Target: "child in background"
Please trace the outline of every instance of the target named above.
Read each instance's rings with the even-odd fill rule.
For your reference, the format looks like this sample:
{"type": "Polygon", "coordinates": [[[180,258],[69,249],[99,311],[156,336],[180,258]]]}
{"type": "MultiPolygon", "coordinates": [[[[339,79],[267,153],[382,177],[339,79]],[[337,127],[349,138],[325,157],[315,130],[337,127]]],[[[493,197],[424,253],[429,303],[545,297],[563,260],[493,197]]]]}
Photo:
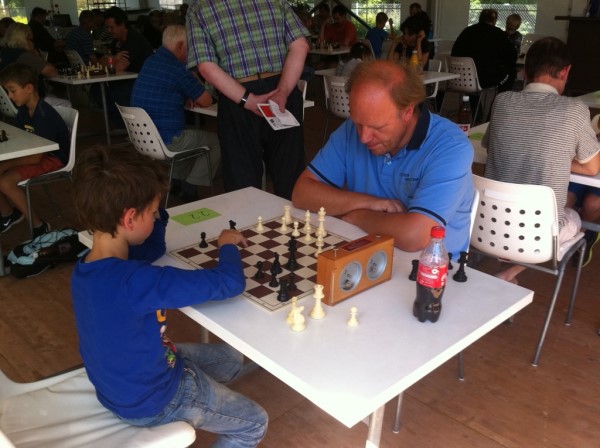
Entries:
{"type": "Polygon", "coordinates": [[[368,31],[365,37],[371,44],[373,50],[374,56],[377,59],[381,58],[382,52],[383,43],[388,37],[388,32],[384,30],[385,25],[389,22],[390,28],[390,36],[393,37],[394,36],[393,25],[393,20],[388,18],[387,14],[383,12],[379,12],[376,16],[376,26],[368,31]]]}
{"type": "Polygon", "coordinates": [[[428,62],[430,58],[433,58],[434,48],[433,44],[426,39],[425,23],[418,15],[409,17],[399,26],[402,34],[394,39],[388,54],[388,59],[397,62],[407,61],[411,58],[413,51],[417,51],[417,56],[420,64],[424,70],[428,70],[428,62]]]}
{"type": "Polygon", "coordinates": [[[351,47],[350,52],[350,59],[346,62],[340,62],[336,68],[336,76],[350,76],[353,71],[360,63],[369,61],[373,59],[372,53],[370,48],[362,42],[358,42],[351,47]]]}
{"type": "MultiPolygon", "coordinates": [[[[6,232],[14,225],[27,218],[27,201],[25,193],[18,185],[20,181],[62,168],[68,161],[70,150],[70,133],[65,123],[57,111],[40,97],[37,90],[38,80],[38,74],[30,67],[24,64],[14,63],[5,67],[0,73],[0,82],[7,91],[10,98],[16,105],[18,110],[15,120],[15,126],[57,143],[60,148],[56,151],[33,155],[7,160],[0,162],[0,233],[6,232]]],[[[45,222],[32,209],[33,238],[50,231],[50,226],[45,222]]]]}
{"type": "Polygon", "coordinates": [[[223,230],[218,239],[218,265],[213,269],[189,270],[151,265],[166,251],[165,236],[168,214],[157,206],[169,187],[162,165],[131,150],[89,148],[79,157],[74,176],[74,194],[75,204],[85,228],[93,233],[93,248],[75,266],[72,277],[72,294],[81,354],[90,380],[94,384],[99,401],[123,420],[135,426],[154,426],[176,421],[185,421],[196,428],[219,434],[217,446],[255,447],[266,434],[268,418],[266,412],[254,402],[222,385],[235,379],[242,367],[243,355],[225,344],[172,343],[167,335],[167,310],[214,300],[222,300],[238,295],[244,290],[245,282],[240,255],[236,245],[246,245],[244,237],[236,230],[223,230]]]}

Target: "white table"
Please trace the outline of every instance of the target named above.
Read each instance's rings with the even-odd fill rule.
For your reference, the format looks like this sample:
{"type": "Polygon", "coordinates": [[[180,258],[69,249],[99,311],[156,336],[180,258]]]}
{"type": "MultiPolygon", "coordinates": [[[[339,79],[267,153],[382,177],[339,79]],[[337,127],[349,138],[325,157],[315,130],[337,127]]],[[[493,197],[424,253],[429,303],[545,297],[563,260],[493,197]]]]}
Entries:
{"type": "Polygon", "coordinates": [[[596,92],[592,92],[576,97],[577,99],[582,101],[584,104],[590,108],[596,108],[600,109],[600,91],[594,91],[596,92]]]}
{"type": "MultiPolygon", "coordinates": [[[[489,123],[483,123],[470,129],[469,134],[471,137],[475,134],[477,138],[470,137],[470,141],[474,149],[474,163],[487,164],[487,149],[482,146],[481,138],[485,133],[489,123]]],[[[589,176],[580,174],[570,173],[570,181],[579,184],[600,188],[600,173],[595,176],[589,176]]],[[[600,231],[600,224],[589,222],[583,222],[583,227],[597,231],[600,231]]]]}
{"type": "MultiPolygon", "coordinates": [[[[268,311],[241,296],[224,301],[206,303],[181,309],[185,314],[254,361],[345,425],[351,427],[369,416],[369,434],[366,447],[379,446],[385,404],[531,302],[534,292],[466,267],[468,282],[462,283],[448,281],[443,301],[444,307],[439,321],[435,324],[418,322],[412,315],[412,306],[415,294],[415,283],[407,279],[411,269],[411,260],[418,255],[396,250],[391,280],[332,307],[325,307],[327,317],[318,321],[307,318],[307,329],[300,333],[292,332],[285,322],[288,311],[287,306],[275,312],[268,311]],[[346,325],[351,305],[358,307],[359,327],[351,328],[346,325]]],[[[220,212],[220,217],[185,227],[172,219],[167,227],[167,252],[197,242],[201,231],[205,231],[209,239],[218,235],[221,229],[228,228],[230,219],[235,220],[239,229],[255,224],[259,215],[266,219],[281,216],[287,201],[255,188],[247,188],[169,209],[171,216],[204,207],[220,212]]],[[[354,239],[365,234],[357,227],[328,216],[325,225],[332,232],[354,239]]],[[[156,264],[189,268],[166,254],[156,264]]],[[[305,317],[313,306],[313,298],[307,297],[298,302],[305,306],[305,317]]],[[[82,233],[79,238],[87,245],[91,244],[90,234],[82,233]]],[[[292,208],[292,217],[304,218],[304,211],[292,208]]],[[[314,213],[311,221],[317,221],[314,213]]]]}
{"type": "MultiPolygon", "coordinates": [[[[421,78],[423,80],[423,84],[430,84],[438,82],[447,81],[453,79],[459,78],[461,76],[458,74],[446,72],[428,71],[423,71],[421,78]]],[[[334,76],[337,68],[331,68],[329,69],[315,70],[315,75],[322,76],[334,76]]]]}
{"type": "Polygon", "coordinates": [[[138,75],[137,73],[123,71],[113,75],[92,76],[88,78],[77,79],[76,77],[66,76],[60,76],[49,78],[50,81],[66,84],[69,86],[74,85],[82,85],[98,83],[100,84],[103,110],[104,114],[105,129],[108,146],[111,144],[109,120],[106,101],[105,82],[109,82],[127,80],[136,79],[138,75]]]}
{"type": "Polygon", "coordinates": [[[324,56],[328,56],[337,55],[338,57],[345,54],[349,54],[350,52],[350,47],[341,47],[329,50],[328,48],[320,49],[310,49],[308,53],[311,54],[319,55],[324,56]]]}
{"type": "MultiPolygon", "coordinates": [[[[192,112],[213,117],[217,117],[218,113],[218,104],[216,103],[207,107],[203,107],[185,108],[192,112]]],[[[310,100],[304,100],[303,107],[306,109],[314,106],[314,101],[310,100]]]]}
{"type": "MultiPolygon", "coordinates": [[[[3,122],[0,126],[0,133],[3,129],[6,132],[8,140],[0,143],[0,161],[8,160],[46,152],[54,151],[59,149],[58,143],[49,140],[3,122]]],[[[6,275],[2,250],[0,245],[0,276],[6,275]]]]}

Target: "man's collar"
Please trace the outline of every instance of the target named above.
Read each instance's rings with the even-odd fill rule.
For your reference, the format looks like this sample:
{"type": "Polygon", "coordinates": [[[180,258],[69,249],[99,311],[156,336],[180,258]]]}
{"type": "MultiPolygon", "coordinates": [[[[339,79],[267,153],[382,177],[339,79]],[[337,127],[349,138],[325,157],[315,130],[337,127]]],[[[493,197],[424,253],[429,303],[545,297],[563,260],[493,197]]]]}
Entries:
{"type": "Polygon", "coordinates": [[[419,106],[415,106],[415,113],[419,113],[419,117],[417,122],[412,136],[406,147],[407,150],[416,150],[420,148],[427,135],[429,127],[431,116],[430,112],[426,106],[423,105],[419,106]]]}
{"type": "Polygon", "coordinates": [[[529,93],[553,93],[557,95],[559,94],[556,88],[548,84],[544,83],[537,82],[533,82],[528,84],[524,87],[523,91],[529,93]]]}

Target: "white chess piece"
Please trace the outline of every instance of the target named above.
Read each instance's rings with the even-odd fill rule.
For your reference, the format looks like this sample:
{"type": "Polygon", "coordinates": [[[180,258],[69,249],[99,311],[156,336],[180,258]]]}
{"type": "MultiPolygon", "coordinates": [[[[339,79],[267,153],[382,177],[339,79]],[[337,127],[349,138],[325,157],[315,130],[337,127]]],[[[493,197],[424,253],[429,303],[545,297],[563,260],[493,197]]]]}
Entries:
{"type": "Polygon", "coordinates": [[[312,232],[311,219],[311,215],[309,210],[306,210],[305,215],[305,223],[304,228],[303,228],[305,233],[310,233],[312,232]]]}
{"type": "Polygon", "coordinates": [[[357,316],[357,308],[353,306],[350,310],[350,317],[348,321],[347,320],[347,325],[350,327],[357,327],[359,323],[356,316],[357,316]]]}
{"type": "Polygon", "coordinates": [[[326,315],[322,305],[322,300],[324,296],[323,292],[324,286],[319,284],[315,284],[313,297],[315,300],[315,305],[310,314],[310,317],[314,319],[323,319],[326,315]]]}
{"type": "Polygon", "coordinates": [[[319,226],[317,232],[322,234],[323,238],[327,236],[327,233],[324,226],[325,217],[326,213],[324,207],[319,208],[318,217],[319,226]]]}
{"type": "Polygon", "coordinates": [[[319,232],[317,232],[317,236],[316,245],[317,249],[316,253],[317,255],[321,253],[322,253],[322,249],[324,246],[324,242],[323,235],[319,232]]]}
{"type": "Polygon", "coordinates": [[[294,221],[293,226],[293,231],[291,235],[296,238],[300,236],[300,233],[298,229],[299,225],[298,221],[294,221]]]}
{"type": "Polygon", "coordinates": [[[304,307],[305,306],[295,307],[293,316],[292,321],[291,329],[296,332],[300,332],[304,330],[305,330],[306,326],[305,322],[305,318],[302,313],[304,309],[304,307]]]}
{"type": "Polygon", "coordinates": [[[308,230],[307,231],[306,226],[303,230],[305,233],[305,235],[303,239],[305,243],[311,243],[313,240],[310,229],[308,230]]]}
{"type": "Polygon", "coordinates": [[[258,220],[255,230],[260,233],[264,231],[263,218],[260,216],[259,216],[257,222],[258,220]]]}
{"type": "Polygon", "coordinates": [[[292,221],[291,215],[290,212],[291,207],[289,205],[285,205],[287,206],[284,206],[284,212],[285,222],[286,224],[290,224],[292,221]]]}
{"type": "Polygon", "coordinates": [[[297,298],[295,295],[291,300],[292,304],[291,302],[290,310],[287,315],[286,322],[288,325],[292,325],[295,311],[297,307],[297,298]]]}
{"type": "Polygon", "coordinates": [[[286,219],[285,214],[282,218],[282,224],[279,230],[283,233],[288,231],[288,228],[286,224],[286,219]]]}

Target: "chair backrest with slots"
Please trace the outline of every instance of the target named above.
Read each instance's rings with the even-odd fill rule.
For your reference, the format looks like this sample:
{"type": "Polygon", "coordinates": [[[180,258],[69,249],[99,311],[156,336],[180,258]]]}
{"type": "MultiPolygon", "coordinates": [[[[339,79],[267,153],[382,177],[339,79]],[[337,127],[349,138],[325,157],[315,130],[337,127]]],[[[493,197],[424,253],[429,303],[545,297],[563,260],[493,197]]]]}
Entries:
{"type": "Polygon", "coordinates": [[[11,119],[15,118],[17,113],[17,108],[9,97],[8,94],[4,88],[0,86],[0,113],[7,117],[11,119]]]}
{"type": "Polygon", "coordinates": [[[327,100],[327,104],[330,112],[334,115],[341,118],[349,118],[350,114],[349,105],[349,95],[346,88],[349,78],[344,76],[325,76],[326,92],[328,96],[327,100]]]}
{"type": "Polygon", "coordinates": [[[169,152],[152,120],[144,109],[136,107],[117,106],[126,125],[130,140],[138,152],[157,160],[168,160],[172,157],[169,152]]]}
{"type": "Polygon", "coordinates": [[[446,89],[469,94],[470,93],[478,93],[482,91],[478,78],[475,64],[472,58],[466,57],[459,57],[447,56],[448,72],[460,75],[461,77],[447,81],[446,89]]]}

